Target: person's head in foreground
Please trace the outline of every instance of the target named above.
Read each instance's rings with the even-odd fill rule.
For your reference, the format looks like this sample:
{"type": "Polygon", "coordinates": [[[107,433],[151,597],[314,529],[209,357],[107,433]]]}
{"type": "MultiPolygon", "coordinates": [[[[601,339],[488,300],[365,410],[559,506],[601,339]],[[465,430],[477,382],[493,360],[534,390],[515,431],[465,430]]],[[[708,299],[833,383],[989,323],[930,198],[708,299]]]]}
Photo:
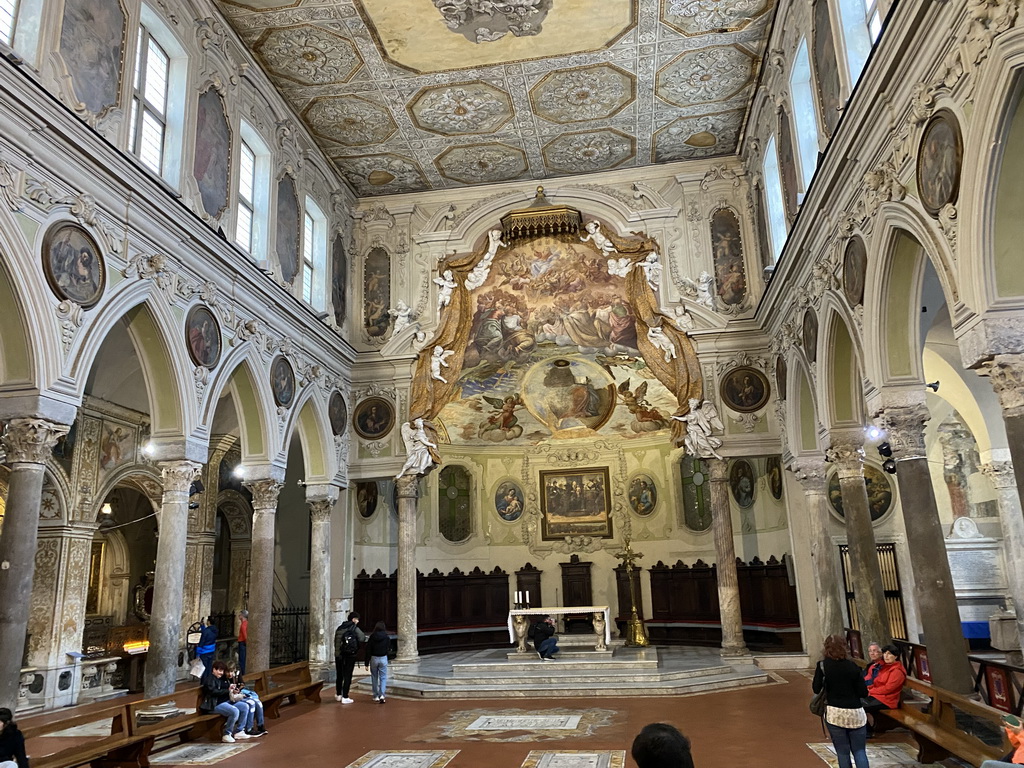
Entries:
{"type": "Polygon", "coordinates": [[[652,723],[645,726],[633,741],[631,755],[639,768],[695,768],[690,751],[690,742],[676,727],[665,723],[652,723]]]}

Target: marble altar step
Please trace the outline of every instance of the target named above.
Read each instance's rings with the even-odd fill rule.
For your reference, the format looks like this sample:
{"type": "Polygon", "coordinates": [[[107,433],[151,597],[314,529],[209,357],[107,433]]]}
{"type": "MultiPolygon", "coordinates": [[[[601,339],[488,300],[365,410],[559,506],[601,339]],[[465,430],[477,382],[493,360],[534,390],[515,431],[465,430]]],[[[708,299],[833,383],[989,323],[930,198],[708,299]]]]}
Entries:
{"type": "Polygon", "coordinates": [[[457,675],[450,677],[403,672],[398,669],[390,675],[392,680],[426,683],[452,687],[499,685],[514,685],[524,682],[536,685],[562,684],[570,674],[574,682],[582,684],[616,684],[625,681],[631,684],[652,684],[731,674],[733,668],[725,665],[698,669],[667,671],[653,670],[644,672],[621,670],[588,669],[584,666],[566,664],[545,661],[543,669],[537,669],[536,665],[515,669],[496,664],[493,669],[480,668],[475,676],[457,675]]]}

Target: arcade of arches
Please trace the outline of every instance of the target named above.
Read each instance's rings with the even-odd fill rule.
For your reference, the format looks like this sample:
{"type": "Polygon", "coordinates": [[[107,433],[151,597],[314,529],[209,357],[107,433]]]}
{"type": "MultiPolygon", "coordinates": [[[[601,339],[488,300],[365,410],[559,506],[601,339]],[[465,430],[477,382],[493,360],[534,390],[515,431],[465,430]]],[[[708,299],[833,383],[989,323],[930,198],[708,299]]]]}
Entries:
{"type": "Polygon", "coordinates": [[[335,28],[297,6],[284,27],[268,2],[23,0],[0,49],[0,212],[0,596],[0,705],[30,711],[67,705],[114,686],[164,694],[188,673],[187,628],[211,614],[230,638],[238,611],[249,610],[249,670],[297,658],[330,676],[333,629],[353,607],[383,614],[403,660],[461,641],[499,647],[515,592],[528,586],[535,606],[608,605],[620,624],[630,617],[619,555],[628,542],[644,553],[637,603],[653,642],[714,644],[726,655],[785,651],[806,666],[827,634],[854,627],[865,638],[926,643],[934,682],[959,693],[973,687],[963,639],[1013,652],[1024,592],[1024,276],[1018,245],[1024,238],[1024,30],[1015,0],[750,2],[666,3],[589,0],[593,32],[577,41],[556,0],[535,36],[501,29],[485,41],[450,19],[422,19],[425,41],[393,49],[386,13],[355,15],[335,28]],[[469,574],[506,587],[482,612],[423,609],[428,590],[460,590],[469,574]],[[691,576],[714,564],[716,588],[691,604],[672,592],[702,589],[691,576]],[[69,651],[107,660],[87,681],[69,651]],[[85,55],[109,39],[121,40],[113,56],[85,55]],[[998,638],[990,637],[989,617],[1006,609],[998,638]],[[459,56],[487,74],[449,68],[459,56]],[[148,643],[144,665],[127,648],[148,643]]]}

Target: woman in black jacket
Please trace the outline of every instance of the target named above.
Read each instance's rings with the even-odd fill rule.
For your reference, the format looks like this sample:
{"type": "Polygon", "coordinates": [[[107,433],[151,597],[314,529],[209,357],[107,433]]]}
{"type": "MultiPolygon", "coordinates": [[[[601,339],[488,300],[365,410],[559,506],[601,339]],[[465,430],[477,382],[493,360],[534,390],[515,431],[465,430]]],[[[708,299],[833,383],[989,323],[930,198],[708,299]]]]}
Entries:
{"type": "Polygon", "coordinates": [[[370,670],[373,695],[373,701],[381,703],[385,703],[388,661],[391,640],[383,621],[378,621],[375,625],[373,631],[367,639],[365,654],[365,667],[370,670]]]}
{"type": "Polygon", "coordinates": [[[13,714],[9,708],[0,708],[0,768],[29,768],[29,764],[25,749],[24,737],[13,720],[13,714]]]}
{"type": "Polygon", "coordinates": [[[862,671],[858,665],[850,659],[846,639],[839,635],[830,635],[824,642],[824,658],[817,665],[812,685],[813,692],[818,693],[825,687],[827,705],[825,720],[837,755],[839,768],[851,768],[851,755],[857,768],[869,768],[866,751],[867,725],[866,715],[861,702],[866,695],[867,690],[862,671]]]}

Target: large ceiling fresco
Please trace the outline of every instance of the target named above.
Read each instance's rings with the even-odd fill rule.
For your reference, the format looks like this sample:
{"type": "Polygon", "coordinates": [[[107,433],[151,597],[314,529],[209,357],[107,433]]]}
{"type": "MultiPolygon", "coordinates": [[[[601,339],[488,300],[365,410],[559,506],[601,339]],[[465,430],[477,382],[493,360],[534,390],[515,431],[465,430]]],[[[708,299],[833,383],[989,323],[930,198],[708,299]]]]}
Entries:
{"type": "Polygon", "coordinates": [[[359,195],[387,194],[606,170],[733,153],[742,129],[772,16],[773,0],[335,0],[329,3],[276,0],[220,0],[221,9],[359,195]]]}
{"type": "Polygon", "coordinates": [[[671,415],[679,408],[675,398],[655,376],[638,351],[636,319],[626,298],[625,279],[608,273],[606,257],[576,235],[537,238],[500,251],[484,284],[471,293],[473,316],[467,349],[458,381],[459,396],[442,410],[436,422],[451,443],[478,445],[529,445],[552,440],[616,435],[625,438],[645,437],[669,428],[671,415]]]}

